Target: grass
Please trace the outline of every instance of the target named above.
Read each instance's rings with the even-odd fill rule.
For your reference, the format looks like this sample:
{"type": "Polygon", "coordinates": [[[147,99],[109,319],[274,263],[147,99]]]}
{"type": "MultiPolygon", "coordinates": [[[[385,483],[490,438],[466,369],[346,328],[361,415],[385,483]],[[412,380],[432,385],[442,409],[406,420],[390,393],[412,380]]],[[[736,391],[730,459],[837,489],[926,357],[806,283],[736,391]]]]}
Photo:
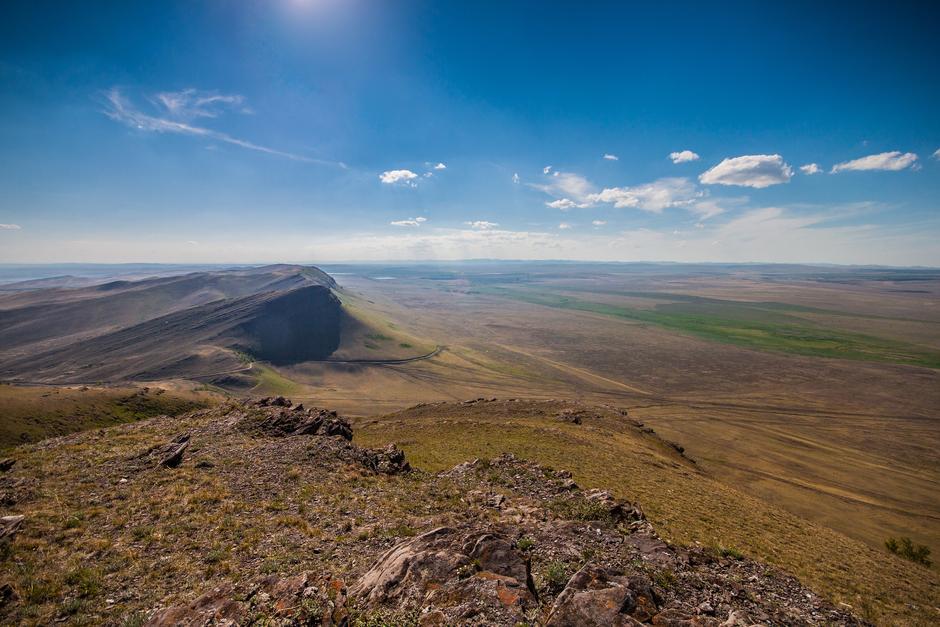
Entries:
{"type": "Polygon", "coordinates": [[[269,395],[292,396],[301,391],[303,386],[297,383],[281,374],[273,367],[254,362],[252,373],[257,377],[258,383],[251,391],[254,395],[269,395]]]}
{"type": "Polygon", "coordinates": [[[176,415],[215,404],[220,397],[214,393],[165,389],[153,387],[28,387],[0,384],[0,449],[83,430],[110,426],[160,415],[176,415]]]}
{"type": "Polygon", "coordinates": [[[905,364],[940,369],[940,352],[874,336],[825,328],[808,323],[799,318],[781,312],[803,310],[794,306],[770,303],[746,304],[729,301],[708,300],[705,304],[696,300],[658,305],[653,309],[641,309],[580,299],[534,288],[509,288],[490,286],[474,288],[478,292],[550,307],[594,313],[637,322],[653,324],[669,330],[691,334],[701,338],[760,350],[784,352],[810,356],[905,364]]]}

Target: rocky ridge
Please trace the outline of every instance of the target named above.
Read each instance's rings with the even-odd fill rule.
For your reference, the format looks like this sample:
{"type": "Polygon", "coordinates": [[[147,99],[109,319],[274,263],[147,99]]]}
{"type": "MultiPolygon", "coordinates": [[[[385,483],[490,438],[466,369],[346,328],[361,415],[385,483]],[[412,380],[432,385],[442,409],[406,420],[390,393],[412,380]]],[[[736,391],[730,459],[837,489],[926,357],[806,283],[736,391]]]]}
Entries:
{"type": "Polygon", "coordinates": [[[604,491],[580,488],[570,474],[508,455],[468,461],[439,474],[411,468],[399,447],[366,448],[355,445],[351,423],[333,411],[298,405],[281,397],[231,403],[177,417],[160,417],[106,429],[77,433],[16,448],[0,473],[0,499],[5,517],[0,566],[0,624],[209,625],[675,625],[730,626],[736,625],[865,624],[843,608],[837,608],[777,569],[733,554],[669,545],[658,536],[638,505],[619,500],[604,491]]]}
{"type": "Polygon", "coordinates": [[[151,609],[147,625],[470,625],[696,625],[707,626],[819,624],[865,624],[848,612],[834,607],[792,578],[765,564],[704,549],[671,546],[660,539],[637,505],[620,501],[603,491],[581,489],[568,474],[507,455],[491,460],[474,460],[433,476],[410,468],[394,444],[381,451],[356,447],[348,421],[330,411],[294,406],[284,398],[258,400],[218,417],[186,440],[231,430],[268,443],[281,438],[305,442],[305,459],[327,471],[353,464],[366,473],[389,476],[388,481],[409,483],[414,498],[439,491],[448,493],[449,512],[437,511],[396,541],[369,542],[370,529],[347,529],[363,540],[350,547],[338,547],[331,568],[301,569],[297,572],[222,583],[202,592],[189,602],[151,609]]]}

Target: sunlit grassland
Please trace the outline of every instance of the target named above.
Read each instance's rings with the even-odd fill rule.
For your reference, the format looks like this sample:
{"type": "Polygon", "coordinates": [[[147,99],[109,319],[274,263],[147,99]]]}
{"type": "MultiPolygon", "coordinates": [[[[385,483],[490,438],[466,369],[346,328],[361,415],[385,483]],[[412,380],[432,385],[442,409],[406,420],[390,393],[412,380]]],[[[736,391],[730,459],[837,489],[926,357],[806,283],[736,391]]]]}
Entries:
{"type": "MultiPolygon", "coordinates": [[[[652,309],[641,309],[581,299],[538,288],[508,288],[496,286],[481,286],[473,289],[478,293],[492,295],[550,307],[589,312],[642,323],[647,323],[671,330],[690,334],[709,340],[762,350],[785,352],[811,356],[895,363],[940,369],[940,352],[905,343],[869,335],[842,331],[809,323],[804,319],[786,313],[810,309],[778,303],[745,303],[692,298],[657,305],[652,309]]],[[[673,300],[672,295],[658,294],[659,299],[673,300]]]]}

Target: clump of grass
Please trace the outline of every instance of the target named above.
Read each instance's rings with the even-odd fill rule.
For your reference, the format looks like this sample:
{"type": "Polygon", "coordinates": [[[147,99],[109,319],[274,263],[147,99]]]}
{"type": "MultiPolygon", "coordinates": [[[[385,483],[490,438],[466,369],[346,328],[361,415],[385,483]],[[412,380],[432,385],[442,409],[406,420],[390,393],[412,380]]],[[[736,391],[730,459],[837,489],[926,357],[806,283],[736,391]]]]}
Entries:
{"type": "Polygon", "coordinates": [[[718,550],[719,555],[737,560],[744,559],[745,555],[734,547],[720,547],[718,550]]]}
{"type": "Polygon", "coordinates": [[[413,346],[412,344],[404,342],[399,343],[399,345],[400,348],[412,348],[413,346]]]}
{"type": "Polygon", "coordinates": [[[604,503],[577,497],[572,498],[562,498],[556,500],[550,504],[550,509],[557,515],[562,518],[573,520],[591,521],[612,523],[613,519],[609,508],[604,503]]]}
{"type": "Polygon", "coordinates": [[[96,595],[100,590],[101,573],[96,569],[85,567],[80,567],[66,574],[65,583],[75,589],[81,598],[86,598],[96,595]]]}
{"type": "Polygon", "coordinates": [[[519,539],[516,543],[517,548],[522,551],[527,551],[531,549],[535,546],[535,541],[528,537],[524,537],[519,539]]]}
{"type": "Polygon", "coordinates": [[[665,590],[672,588],[676,582],[676,577],[673,571],[667,569],[656,572],[653,577],[653,580],[656,585],[665,590]]]}
{"type": "Polygon", "coordinates": [[[558,561],[552,561],[547,564],[544,575],[544,580],[547,587],[553,591],[558,591],[562,589],[568,580],[568,571],[567,566],[564,562],[558,561]]]}
{"type": "Polygon", "coordinates": [[[904,558],[927,567],[931,566],[932,562],[929,558],[931,551],[926,545],[915,545],[909,537],[901,537],[897,538],[891,537],[885,541],[885,545],[888,550],[897,555],[904,558]]]}

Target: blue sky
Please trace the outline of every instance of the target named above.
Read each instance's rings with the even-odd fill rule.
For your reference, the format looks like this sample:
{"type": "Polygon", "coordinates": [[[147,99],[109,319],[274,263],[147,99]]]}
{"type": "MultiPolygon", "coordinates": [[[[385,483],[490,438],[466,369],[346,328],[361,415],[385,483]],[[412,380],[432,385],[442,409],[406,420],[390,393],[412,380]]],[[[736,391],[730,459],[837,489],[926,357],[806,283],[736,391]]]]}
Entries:
{"type": "Polygon", "coordinates": [[[4,3],[0,20],[0,262],[244,262],[496,258],[711,261],[770,261],[940,265],[940,118],[937,114],[940,10],[933,3],[853,4],[850,11],[838,3],[678,3],[640,8],[625,3],[457,2],[318,0],[218,1],[204,2],[4,3]]]}

